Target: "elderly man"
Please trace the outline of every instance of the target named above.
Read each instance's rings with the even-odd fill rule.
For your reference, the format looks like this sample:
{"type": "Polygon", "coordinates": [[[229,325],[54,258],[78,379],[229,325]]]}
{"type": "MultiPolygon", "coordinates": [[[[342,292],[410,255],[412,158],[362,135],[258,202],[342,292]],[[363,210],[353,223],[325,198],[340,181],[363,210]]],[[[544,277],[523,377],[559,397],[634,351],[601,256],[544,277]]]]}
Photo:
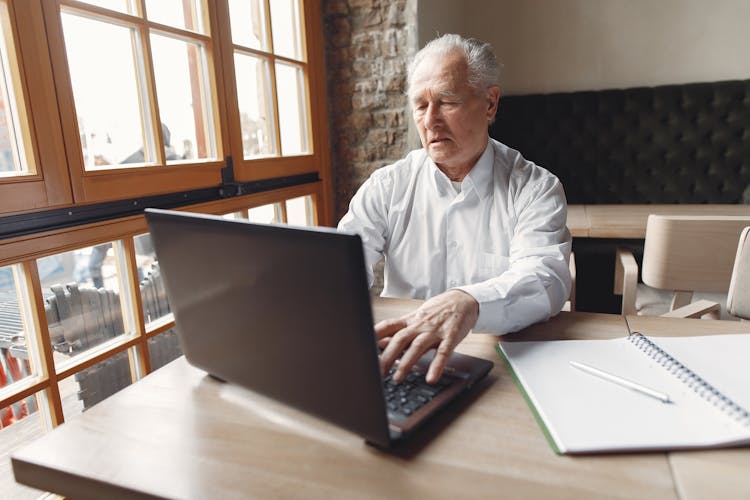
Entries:
{"type": "Polygon", "coordinates": [[[570,277],[568,266],[571,239],[566,226],[567,209],[563,187],[554,175],[524,158],[519,153],[488,137],[488,127],[497,112],[499,96],[499,67],[490,44],[456,35],[445,35],[428,43],[415,57],[409,68],[408,95],[423,148],[409,153],[403,160],[375,171],[353,197],[348,212],[339,223],[339,230],[358,233],[362,238],[372,285],[372,264],[385,257],[384,296],[427,299],[415,312],[394,320],[381,321],[374,328],[382,348],[381,367],[385,373],[400,358],[394,378],[401,381],[411,367],[429,348],[438,348],[425,379],[429,382],[437,381],[451,352],[471,330],[500,334],[515,331],[558,313],[569,295],[570,277]]]}

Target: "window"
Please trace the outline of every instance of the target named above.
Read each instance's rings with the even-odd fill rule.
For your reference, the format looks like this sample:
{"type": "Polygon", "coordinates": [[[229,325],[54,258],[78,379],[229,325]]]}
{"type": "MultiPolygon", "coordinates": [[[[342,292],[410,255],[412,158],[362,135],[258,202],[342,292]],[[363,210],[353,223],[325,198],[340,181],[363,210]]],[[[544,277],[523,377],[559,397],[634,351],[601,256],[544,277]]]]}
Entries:
{"type": "MultiPolygon", "coordinates": [[[[232,156],[238,182],[276,179],[256,192],[179,207],[184,210],[295,225],[327,224],[330,210],[322,41],[319,0],[242,0],[0,0],[0,217],[32,214],[51,209],[65,213],[153,195],[181,195],[192,190],[219,189],[227,156],[232,156]],[[280,177],[314,173],[320,180],[269,189],[280,177]]],[[[6,458],[13,449],[80,413],[180,355],[175,326],[144,218],[138,214],[0,239],[0,487],[0,497],[35,498],[40,493],[14,484],[6,458]]]]}
{"type": "Polygon", "coordinates": [[[32,174],[36,173],[36,165],[33,158],[27,158],[27,152],[32,153],[30,138],[23,132],[30,128],[27,117],[25,101],[21,87],[14,41],[10,35],[12,28],[9,21],[9,14],[7,4],[3,2],[0,6],[0,17],[2,21],[0,25],[0,177],[6,177],[32,174]]]}
{"type": "Polygon", "coordinates": [[[238,96],[243,146],[243,156],[247,159],[266,154],[274,154],[279,151],[286,156],[308,152],[307,123],[307,109],[304,98],[306,88],[299,18],[299,6],[297,0],[282,0],[270,2],[270,10],[264,0],[230,0],[229,6],[234,56],[237,75],[236,91],[238,96]]]}
{"type": "MultiPolygon", "coordinates": [[[[0,0],[3,34],[4,94],[8,138],[5,150],[14,163],[12,181],[7,180],[9,165],[0,172],[0,195],[8,183],[16,183],[4,198],[13,204],[0,205],[0,214],[75,204],[89,204],[220,186],[227,156],[233,159],[235,180],[243,182],[313,173],[329,188],[326,110],[319,0],[40,0],[41,4],[16,0],[0,0]],[[20,86],[21,81],[34,81],[34,85],[20,86]]],[[[327,220],[331,200],[325,199],[316,209],[321,220],[327,220]]]]}
{"type": "Polygon", "coordinates": [[[37,2],[22,2],[10,0],[0,0],[0,215],[21,211],[25,211],[72,202],[60,124],[55,108],[56,102],[50,94],[54,87],[48,56],[38,51],[46,45],[46,39],[38,21],[41,17],[41,8],[37,2]],[[27,15],[17,15],[18,8],[27,15]]]}
{"type": "Polygon", "coordinates": [[[314,119],[319,115],[319,106],[326,106],[321,98],[325,93],[321,78],[316,78],[317,62],[323,59],[319,44],[311,45],[311,37],[305,37],[305,19],[311,15],[313,2],[302,2],[298,0],[227,0],[231,39],[225,46],[226,60],[231,62],[233,78],[226,78],[226,89],[229,100],[237,100],[236,113],[229,112],[231,140],[235,151],[243,150],[240,157],[235,156],[235,170],[239,179],[248,180],[263,178],[270,169],[290,175],[309,171],[312,165],[320,172],[323,168],[327,137],[322,133],[325,127],[314,119]],[[256,161],[261,158],[267,161],[256,161]]]}
{"type": "Polygon", "coordinates": [[[50,35],[61,39],[63,43],[53,51],[52,56],[57,91],[63,98],[60,103],[63,126],[72,129],[74,123],[78,133],[65,136],[74,197],[78,201],[99,201],[218,185],[224,154],[220,125],[223,113],[216,91],[215,41],[205,21],[208,3],[200,0],[131,2],[101,1],[80,2],[60,0],[58,7],[50,3],[47,10],[55,10],[47,24],[50,35]]]}

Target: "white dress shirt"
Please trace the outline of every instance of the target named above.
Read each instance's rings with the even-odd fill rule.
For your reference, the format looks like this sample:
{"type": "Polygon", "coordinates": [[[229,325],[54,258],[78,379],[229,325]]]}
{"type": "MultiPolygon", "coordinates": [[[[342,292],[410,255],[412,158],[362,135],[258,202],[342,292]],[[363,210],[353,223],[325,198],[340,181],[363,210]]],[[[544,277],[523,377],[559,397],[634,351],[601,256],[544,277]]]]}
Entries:
{"type": "Polygon", "coordinates": [[[567,208],[563,187],[554,175],[522,157],[520,153],[490,138],[483,155],[460,184],[460,192],[429,158],[424,149],[412,151],[403,160],[375,171],[353,197],[348,212],[339,223],[338,230],[359,234],[362,238],[371,286],[373,279],[372,266],[384,256],[385,264],[383,296],[426,299],[455,287],[473,296],[479,304],[479,318],[473,330],[499,334],[515,331],[558,313],[568,298],[571,280],[568,265],[572,237],[566,226],[567,208]]]}

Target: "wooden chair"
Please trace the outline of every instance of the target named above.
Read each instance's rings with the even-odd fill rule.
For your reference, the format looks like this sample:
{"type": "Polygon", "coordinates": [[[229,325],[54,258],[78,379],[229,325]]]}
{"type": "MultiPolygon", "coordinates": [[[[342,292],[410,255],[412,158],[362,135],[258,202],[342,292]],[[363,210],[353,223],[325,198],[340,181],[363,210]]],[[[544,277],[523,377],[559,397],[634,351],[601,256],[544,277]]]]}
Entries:
{"type": "MultiPolygon", "coordinates": [[[[651,214],[648,218],[643,259],[642,279],[644,284],[659,289],[673,291],[672,303],[666,316],[695,318],[700,317],[719,318],[720,304],[705,300],[691,302],[694,291],[724,293],[728,291],[738,239],[744,227],[750,225],[750,216],[672,216],[651,214]]],[[[636,314],[636,294],[638,278],[638,267],[631,251],[622,248],[617,251],[615,269],[615,294],[622,294],[622,314],[636,314]]]]}
{"type": "Polygon", "coordinates": [[[727,310],[729,314],[745,320],[750,320],[750,227],[745,227],[741,234],[738,245],[736,254],[727,298],[727,310]]]}

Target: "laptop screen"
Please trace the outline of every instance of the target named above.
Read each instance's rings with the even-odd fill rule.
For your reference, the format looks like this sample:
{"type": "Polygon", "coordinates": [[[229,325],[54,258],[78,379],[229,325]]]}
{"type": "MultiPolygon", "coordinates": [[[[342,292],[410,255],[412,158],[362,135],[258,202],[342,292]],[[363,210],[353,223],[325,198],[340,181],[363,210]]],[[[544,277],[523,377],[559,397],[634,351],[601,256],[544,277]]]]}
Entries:
{"type": "Polygon", "coordinates": [[[188,361],[218,378],[238,384],[330,421],[361,435],[373,443],[387,445],[389,436],[362,246],[359,236],[339,233],[330,229],[265,225],[194,214],[148,209],[146,216],[183,350],[188,361]]]}

